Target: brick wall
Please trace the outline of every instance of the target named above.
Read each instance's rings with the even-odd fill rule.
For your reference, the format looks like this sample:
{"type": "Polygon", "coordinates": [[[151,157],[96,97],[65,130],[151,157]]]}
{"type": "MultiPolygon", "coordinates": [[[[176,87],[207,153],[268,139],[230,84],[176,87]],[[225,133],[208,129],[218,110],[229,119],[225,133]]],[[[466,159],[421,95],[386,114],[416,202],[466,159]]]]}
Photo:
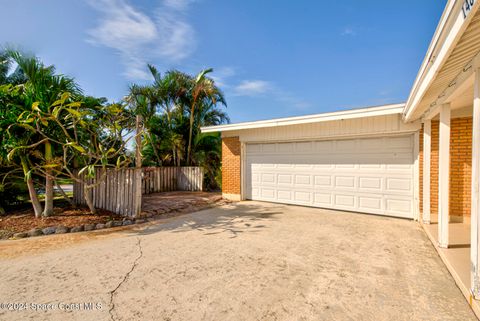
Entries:
{"type": "MultiPolygon", "coordinates": [[[[472,151],[472,117],[466,117],[464,118],[456,118],[451,120],[450,159],[450,216],[470,216],[471,198],[471,173],[472,151]]],[[[439,125],[439,121],[432,121],[432,140],[431,163],[431,213],[438,213],[438,167],[439,125]]],[[[423,127],[420,133],[420,210],[423,213],[423,127]]]]}
{"type": "Polygon", "coordinates": [[[222,192],[226,194],[233,194],[237,195],[241,194],[241,144],[238,137],[226,137],[222,139],[222,192]]]}

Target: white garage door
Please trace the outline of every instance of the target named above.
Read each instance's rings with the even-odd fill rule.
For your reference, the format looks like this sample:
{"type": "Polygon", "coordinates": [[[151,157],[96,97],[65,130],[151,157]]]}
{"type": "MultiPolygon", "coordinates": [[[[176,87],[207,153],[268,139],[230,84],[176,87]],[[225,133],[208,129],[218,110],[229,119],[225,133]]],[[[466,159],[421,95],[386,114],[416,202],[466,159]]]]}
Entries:
{"type": "Polygon", "coordinates": [[[400,217],[413,218],[414,202],[414,170],[413,135],[409,136],[355,139],[347,140],[294,142],[259,144],[246,144],[246,199],[303,205],[400,217]]]}

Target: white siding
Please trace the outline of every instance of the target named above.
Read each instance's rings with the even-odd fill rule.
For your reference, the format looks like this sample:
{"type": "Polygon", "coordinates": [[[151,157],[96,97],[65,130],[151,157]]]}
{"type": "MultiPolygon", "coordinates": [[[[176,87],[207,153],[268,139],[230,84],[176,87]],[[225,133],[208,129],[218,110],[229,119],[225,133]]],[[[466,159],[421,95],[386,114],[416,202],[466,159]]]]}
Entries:
{"type": "Polygon", "coordinates": [[[342,120],[298,125],[282,126],[222,132],[222,137],[240,137],[240,141],[245,142],[289,141],[294,140],[339,138],[343,137],[375,135],[412,132],[420,129],[420,122],[406,124],[402,122],[400,114],[391,115],[342,120]]]}

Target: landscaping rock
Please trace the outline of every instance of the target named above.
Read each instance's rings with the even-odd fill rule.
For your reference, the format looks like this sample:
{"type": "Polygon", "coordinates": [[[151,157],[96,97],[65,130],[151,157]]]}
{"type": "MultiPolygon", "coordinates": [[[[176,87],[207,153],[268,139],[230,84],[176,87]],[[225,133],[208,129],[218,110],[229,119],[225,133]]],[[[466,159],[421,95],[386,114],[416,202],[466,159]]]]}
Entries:
{"type": "Polygon", "coordinates": [[[0,230],[0,239],[7,239],[11,237],[14,233],[10,231],[6,230],[0,230]]]}
{"type": "Polygon", "coordinates": [[[106,228],[110,228],[114,226],[114,221],[108,221],[105,225],[106,228]]]}
{"type": "Polygon", "coordinates": [[[54,233],[56,232],[56,228],[54,227],[45,227],[47,228],[42,229],[42,233],[45,235],[55,234],[54,233]]]}
{"type": "Polygon", "coordinates": [[[93,224],[85,224],[84,227],[84,231],[90,231],[95,230],[95,225],[93,224]]]}
{"type": "Polygon", "coordinates": [[[71,233],[80,232],[84,230],[84,227],[82,226],[74,226],[76,227],[72,227],[70,231],[71,233]]]}
{"type": "Polygon", "coordinates": [[[64,226],[58,226],[56,229],[55,234],[64,234],[69,232],[69,228],[64,226]]]}
{"type": "Polygon", "coordinates": [[[103,229],[107,226],[105,224],[99,223],[96,225],[96,229],[98,229],[96,230],[103,229]]]}
{"type": "Polygon", "coordinates": [[[126,220],[124,221],[123,222],[123,226],[131,225],[132,223],[132,221],[130,220],[126,220]]]}
{"type": "Polygon", "coordinates": [[[24,232],[19,232],[21,233],[15,233],[13,236],[13,238],[17,239],[24,238],[28,237],[28,233],[24,232]]]}
{"type": "Polygon", "coordinates": [[[114,227],[122,226],[123,224],[123,222],[121,221],[114,221],[113,224],[114,227]]]}
{"type": "Polygon", "coordinates": [[[41,229],[39,228],[34,228],[27,232],[28,236],[32,237],[37,236],[43,235],[43,233],[41,229]]]}
{"type": "Polygon", "coordinates": [[[136,219],[135,222],[136,224],[140,224],[148,222],[147,221],[147,220],[143,218],[139,219],[136,219]]]}

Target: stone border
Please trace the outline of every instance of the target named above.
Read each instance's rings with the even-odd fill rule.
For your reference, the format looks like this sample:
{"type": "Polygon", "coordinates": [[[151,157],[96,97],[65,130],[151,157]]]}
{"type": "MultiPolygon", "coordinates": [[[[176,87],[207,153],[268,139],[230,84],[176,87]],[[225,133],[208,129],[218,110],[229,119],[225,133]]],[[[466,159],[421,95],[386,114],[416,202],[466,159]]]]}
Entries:
{"type": "Polygon", "coordinates": [[[134,224],[139,224],[146,223],[148,220],[144,218],[132,219],[126,218],[122,220],[111,220],[105,223],[89,224],[80,225],[69,228],[64,226],[55,226],[43,228],[35,228],[28,231],[24,232],[15,233],[6,239],[20,239],[29,237],[33,237],[46,235],[59,234],[74,233],[86,231],[90,231],[106,229],[115,227],[126,226],[134,224]]]}
{"type": "MultiPolygon", "coordinates": [[[[5,231],[10,234],[6,237],[0,234],[0,240],[14,240],[45,235],[60,234],[74,233],[86,231],[90,231],[107,229],[124,226],[127,226],[135,224],[141,224],[156,221],[164,218],[163,215],[177,212],[173,209],[167,212],[154,214],[152,213],[144,213],[140,218],[130,218],[126,217],[121,220],[113,220],[107,221],[104,225],[103,223],[91,224],[87,224],[71,227],[71,228],[63,226],[55,226],[43,228],[35,228],[28,231],[13,233],[5,231]]],[[[179,212],[182,215],[204,210],[230,203],[229,201],[222,199],[218,201],[185,213],[179,212]]]]}

